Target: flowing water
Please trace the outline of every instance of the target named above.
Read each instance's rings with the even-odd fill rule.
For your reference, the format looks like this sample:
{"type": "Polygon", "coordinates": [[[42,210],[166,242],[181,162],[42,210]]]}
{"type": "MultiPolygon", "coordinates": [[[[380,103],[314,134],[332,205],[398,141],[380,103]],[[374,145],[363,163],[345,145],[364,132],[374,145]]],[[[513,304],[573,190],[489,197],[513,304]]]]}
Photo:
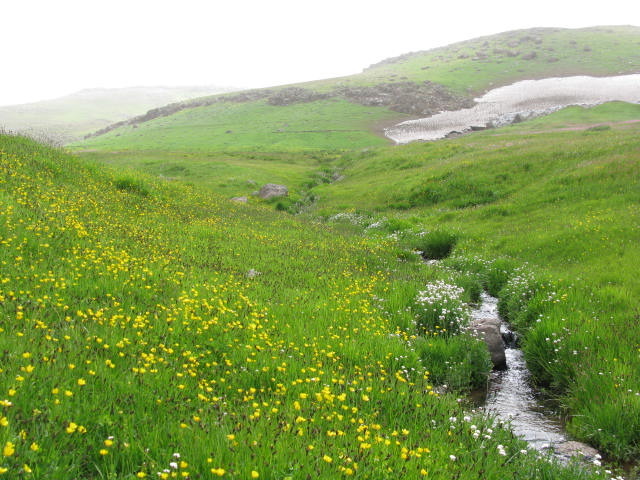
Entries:
{"type": "Polygon", "coordinates": [[[494,89],[477,99],[474,107],[460,110],[443,112],[427,118],[406,121],[385,130],[385,135],[399,144],[420,140],[435,140],[443,138],[452,133],[463,133],[472,130],[504,126],[519,121],[550,113],[570,105],[591,106],[610,101],[622,101],[640,104],[640,74],[609,77],[598,77],[580,76],[521,81],[510,85],[494,89]]]}
{"type": "MultiPolygon", "coordinates": [[[[530,383],[530,374],[527,368],[522,351],[509,341],[505,350],[507,361],[507,369],[502,371],[492,371],[486,396],[483,404],[484,411],[510,424],[513,432],[524,439],[535,449],[544,450],[568,441],[558,417],[540,401],[530,383]]],[[[474,318],[498,317],[497,299],[486,294],[482,294],[482,304],[471,312],[474,318]]],[[[503,330],[503,337],[509,337],[509,330],[503,330]]]]}

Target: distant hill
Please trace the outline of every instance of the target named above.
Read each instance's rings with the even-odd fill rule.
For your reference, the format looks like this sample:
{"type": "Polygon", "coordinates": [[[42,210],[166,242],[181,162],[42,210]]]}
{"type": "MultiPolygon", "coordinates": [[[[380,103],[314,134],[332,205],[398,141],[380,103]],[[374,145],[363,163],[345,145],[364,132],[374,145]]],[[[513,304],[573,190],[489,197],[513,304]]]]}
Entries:
{"type": "Polygon", "coordinates": [[[472,106],[474,98],[493,88],[522,80],[559,76],[582,75],[605,76],[640,72],[640,28],[631,26],[609,26],[578,29],[540,28],[512,31],[474,39],[431,50],[411,53],[382,61],[355,75],[298,84],[206,97],[162,107],[130,120],[102,129],[96,136],[78,144],[79,147],[104,150],[175,150],[208,151],[260,149],[283,150],[301,148],[364,148],[387,143],[381,134],[383,127],[411,118],[426,117],[444,110],[452,110],[472,106]]]}
{"type": "Polygon", "coordinates": [[[229,87],[203,86],[169,87],[142,87],[125,88],[102,88],[88,89],[55,99],[18,105],[0,106],[0,128],[48,138],[60,143],[67,143],[81,138],[86,134],[111,124],[142,113],[152,108],[191,98],[225,92],[234,91],[229,87]]]}

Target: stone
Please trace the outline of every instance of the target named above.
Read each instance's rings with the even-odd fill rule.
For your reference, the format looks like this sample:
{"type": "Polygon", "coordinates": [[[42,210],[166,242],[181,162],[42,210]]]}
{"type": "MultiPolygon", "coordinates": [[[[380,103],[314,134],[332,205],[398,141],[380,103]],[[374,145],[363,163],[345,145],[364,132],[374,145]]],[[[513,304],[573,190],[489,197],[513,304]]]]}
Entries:
{"type": "Polygon", "coordinates": [[[252,268],[246,274],[247,277],[250,278],[254,278],[262,273],[252,268]]]}
{"type": "Polygon", "coordinates": [[[288,190],[286,186],[282,185],[274,184],[270,183],[263,186],[258,193],[258,196],[263,199],[268,199],[287,196],[288,194],[288,190]]]}
{"type": "Polygon", "coordinates": [[[503,339],[500,330],[500,319],[484,319],[473,320],[469,328],[474,332],[476,337],[481,339],[486,343],[494,369],[503,370],[507,368],[505,349],[503,339]]]}
{"type": "Polygon", "coordinates": [[[234,197],[230,199],[231,201],[239,203],[247,203],[248,199],[246,196],[242,196],[238,197],[234,197]]]}
{"type": "Polygon", "coordinates": [[[584,443],[576,441],[566,441],[566,442],[554,444],[553,449],[557,455],[568,457],[582,457],[588,461],[599,460],[601,457],[598,450],[584,443]]]}

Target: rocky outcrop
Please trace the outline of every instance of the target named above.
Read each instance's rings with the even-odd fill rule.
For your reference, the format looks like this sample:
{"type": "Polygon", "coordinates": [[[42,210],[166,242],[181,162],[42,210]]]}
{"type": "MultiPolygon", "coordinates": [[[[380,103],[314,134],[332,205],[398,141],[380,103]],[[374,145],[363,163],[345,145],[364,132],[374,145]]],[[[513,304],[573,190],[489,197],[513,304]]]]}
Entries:
{"type": "Polygon", "coordinates": [[[421,83],[407,81],[403,82],[381,83],[374,86],[350,87],[341,87],[335,90],[341,96],[352,102],[367,106],[382,106],[398,112],[417,115],[432,115],[444,110],[454,110],[471,107],[475,104],[472,99],[451,93],[447,88],[439,84],[428,81],[421,83]]]}
{"type": "Polygon", "coordinates": [[[298,87],[288,87],[280,90],[268,97],[267,103],[276,106],[283,106],[300,103],[307,103],[328,98],[332,95],[328,94],[322,94],[311,90],[298,87]]]}
{"type": "Polygon", "coordinates": [[[572,458],[576,458],[585,462],[599,464],[601,458],[602,458],[598,450],[584,443],[576,441],[566,441],[566,442],[554,444],[552,448],[555,454],[563,458],[568,460],[572,458]]]}
{"type": "Polygon", "coordinates": [[[260,198],[268,200],[268,199],[286,196],[288,195],[288,190],[286,186],[282,185],[274,184],[270,183],[263,186],[258,193],[258,195],[260,198]]]}

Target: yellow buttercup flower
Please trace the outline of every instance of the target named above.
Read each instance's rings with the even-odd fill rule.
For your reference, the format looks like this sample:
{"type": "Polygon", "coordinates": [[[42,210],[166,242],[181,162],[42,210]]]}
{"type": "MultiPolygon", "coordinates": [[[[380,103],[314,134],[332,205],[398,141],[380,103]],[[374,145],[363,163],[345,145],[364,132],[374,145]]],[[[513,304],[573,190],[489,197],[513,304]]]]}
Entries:
{"type": "Polygon", "coordinates": [[[8,441],[7,441],[3,449],[3,456],[8,457],[14,455],[15,451],[15,446],[12,442],[8,441]]]}

